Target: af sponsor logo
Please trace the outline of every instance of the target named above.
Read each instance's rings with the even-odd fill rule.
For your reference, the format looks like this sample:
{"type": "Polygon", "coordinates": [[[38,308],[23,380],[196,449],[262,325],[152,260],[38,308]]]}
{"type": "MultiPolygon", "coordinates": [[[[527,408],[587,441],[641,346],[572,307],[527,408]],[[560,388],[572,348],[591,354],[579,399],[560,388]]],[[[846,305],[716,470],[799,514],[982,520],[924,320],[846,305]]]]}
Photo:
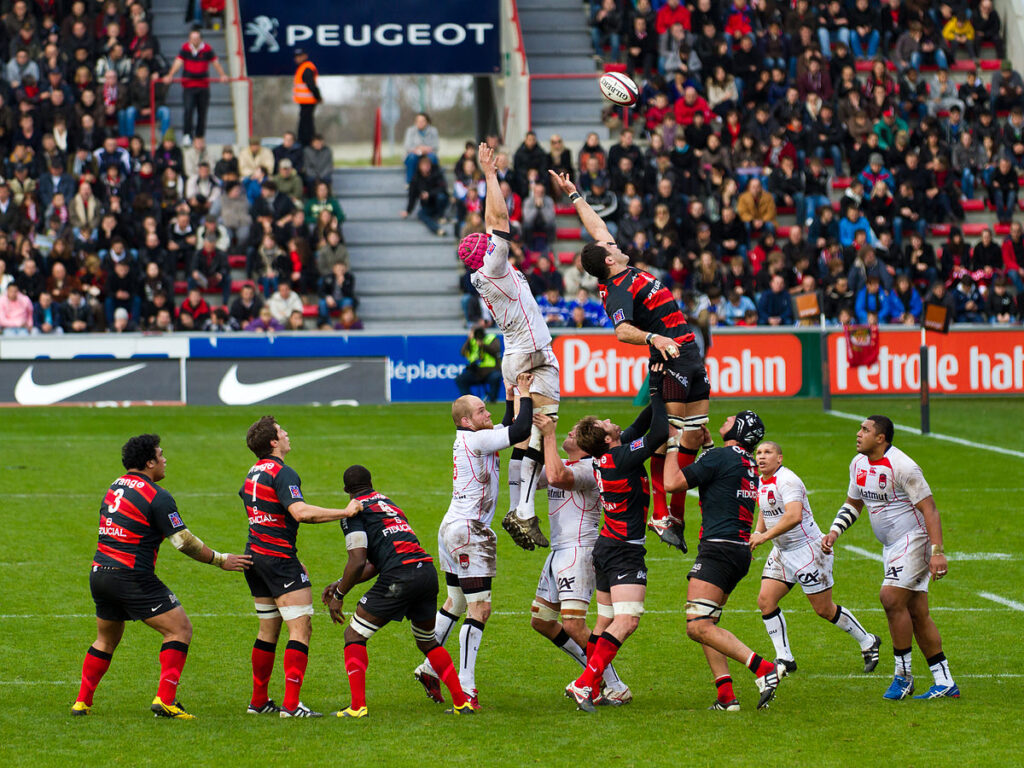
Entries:
{"type": "Polygon", "coordinates": [[[168,515],[168,519],[173,527],[179,527],[183,526],[183,522],[180,516],[177,512],[173,512],[168,515]]]}
{"type": "Polygon", "coordinates": [[[820,583],[820,572],[817,570],[814,571],[798,573],[797,578],[802,585],[807,586],[815,585],[820,583]]]}
{"type": "Polygon", "coordinates": [[[885,575],[885,579],[890,579],[895,580],[899,579],[900,574],[904,568],[903,566],[891,566],[886,569],[885,575]]]}
{"type": "Polygon", "coordinates": [[[572,587],[576,580],[575,577],[565,576],[558,579],[558,588],[560,592],[572,592],[572,587]]]}
{"type": "Polygon", "coordinates": [[[636,451],[642,449],[644,445],[644,438],[639,438],[630,443],[630,451],[636,451]]]}
{"type": "Polygon", "coordinates": [[[292,499],[302,499],[302,494],[299,486],[295,485],[289,485],[289,492],[292,499]]]}

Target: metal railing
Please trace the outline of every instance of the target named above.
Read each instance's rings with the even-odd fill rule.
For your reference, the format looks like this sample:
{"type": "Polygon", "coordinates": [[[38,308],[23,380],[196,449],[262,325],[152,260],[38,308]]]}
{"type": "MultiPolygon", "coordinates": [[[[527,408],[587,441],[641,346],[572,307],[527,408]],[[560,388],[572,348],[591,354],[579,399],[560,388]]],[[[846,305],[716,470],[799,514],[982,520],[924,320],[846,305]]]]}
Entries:
{"type": "Polygon", "coordinates": [[[504,60],[504,70],[498,81],[495,95],[499,113],[503,143],[507,146],[518,146],[529,128],[530,118],[529,89],[529,72],[516,0],[508,0],[503,6],[502,33],[504,60]]]}

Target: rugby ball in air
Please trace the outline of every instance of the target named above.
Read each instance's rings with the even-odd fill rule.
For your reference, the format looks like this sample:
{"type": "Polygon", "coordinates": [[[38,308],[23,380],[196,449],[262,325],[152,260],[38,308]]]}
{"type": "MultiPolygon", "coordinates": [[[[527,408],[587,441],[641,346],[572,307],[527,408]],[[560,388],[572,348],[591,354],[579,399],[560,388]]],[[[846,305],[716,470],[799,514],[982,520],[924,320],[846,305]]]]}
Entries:
{"type": "Polygon", "coordinates": [[[616,104],[624,106],[631,106],[636,102],[639,95],[639,89],[633,80],[626,75],[618,72],[609,72],[602,75],[599,80],[599,87],[604,97],[616,104]]]}

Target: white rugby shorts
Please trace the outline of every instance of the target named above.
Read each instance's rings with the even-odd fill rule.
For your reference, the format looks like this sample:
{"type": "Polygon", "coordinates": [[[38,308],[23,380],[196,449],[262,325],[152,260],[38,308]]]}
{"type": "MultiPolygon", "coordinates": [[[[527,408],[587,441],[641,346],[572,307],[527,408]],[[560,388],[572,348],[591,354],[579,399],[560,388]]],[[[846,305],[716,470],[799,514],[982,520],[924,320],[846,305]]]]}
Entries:
{"type": "Polygon", "coordinates": [[[593,547],[575,547],[551,551],[544,564],[535,595],[555,605],[567,600],[573,600],[589,603],[595,588],[595,575],[592,558],[593,547]]]}
{"type": "Polygon", "coordinates": [[[514,385],[519,374],[526,372],[532,373],[534,378],[530,389],[531,393],[539,394],[557,402],[560,398],[560,377],[558,361],[549,344],[540,350],[530,353],[507,353],[502,360],[502,374],[506,384],[514,385]]]}
{"type": "Polygon", "coordinates": [[[897,541],[883,548],[884,573],[882,586],[892,586],[914,591],[927,592],[930,580],[930,540],[926,532],[913,532],[905,535],[897,541]]]}
{"type": "Polygon", "coordinates": [[[811,595],[830,589],[833,585],[833,555],[824,553],[819,539],[792,549],[781,550],[778,546],[774,546],[764,566],[762,577],[777,580],[791,585],[799,583],[805,594],[811,595]]]}
{"type": "Polygon", "coordinates": [[[438,535],[438,547],[443,571],[458,576],[459,578],[492,577],[496,576],[496,553],[497,537],[492,529],[480,521],[454,517],[443,520],[438,535]]]}

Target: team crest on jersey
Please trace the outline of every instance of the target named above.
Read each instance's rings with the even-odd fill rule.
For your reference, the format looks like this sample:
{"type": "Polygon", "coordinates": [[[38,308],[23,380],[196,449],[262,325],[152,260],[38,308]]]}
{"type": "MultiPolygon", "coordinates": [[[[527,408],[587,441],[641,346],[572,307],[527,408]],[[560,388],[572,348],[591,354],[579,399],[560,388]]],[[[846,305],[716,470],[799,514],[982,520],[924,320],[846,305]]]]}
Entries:
{"type": "Polygon", "coordinates": [[[644,442],[644,438],[640,438],[630,443],[630,447],[631,451],[635,451],[643,448],[644,442]]]}
{"type": "Polygon", "coordinates": [[[486,252],[488,255],[494,252],[496,245],[493,240],[489,238],[487,247],[486,252]]]}
{"type": "Polygon", "coordinates": [[[620,308],[614,312],[613,317],[613,322],[619,323],[624,321],[624,310],[620,308]]]}
{"type": "Polygon", "coordinates": [[[887,475],[883,473],[878,475],[878,484],[880,489],[885,489],[887,484],[887,475]]]}
{"type": "Polygon", "coordinates": [[[867,470],[863,469],[857,469],[856,476],[856,484],[862,488],[866,483],[867,477],[867,470]]]}
{"type": "Polygon", "coordinates": [[[459,566],[464,569],[468,569],[470,564],[470,559],[468,554],[459,554],[459,566]]]}
{"type": "Polygon", "coordinates": [[[168,515],[169,520],[173,527],[180,527],[184,525],[180,516],[177,512],[173,512],[168,515]]]}
{"type": "Polygon", "coordinates": [[[290,485],[289,488],[290,495],[292,499],[302,499],[302,495],[299,486],[295,485],[290,485]]]}
{"type": "Polygon", "coordinates": [[[767,495],[767,497],[769,504],[774,505],[775,503],[775,498],[774,493],[772,490],[768,490],[767,495]]]}

